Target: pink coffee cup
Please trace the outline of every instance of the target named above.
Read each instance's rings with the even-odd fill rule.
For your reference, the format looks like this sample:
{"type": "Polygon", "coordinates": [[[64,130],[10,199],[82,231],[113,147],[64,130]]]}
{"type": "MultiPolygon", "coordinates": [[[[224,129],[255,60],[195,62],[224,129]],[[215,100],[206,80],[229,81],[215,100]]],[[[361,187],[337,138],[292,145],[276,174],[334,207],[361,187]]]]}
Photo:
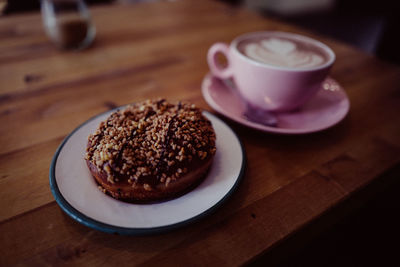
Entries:
{"type": "Polygon", "coordinates": [[[271,111],[290,111],[303,105],[319,90],[322,83],[326,78],[335,60],[335,54],[328,46],[316,40],[297,34],[281,32],[266,31],[244,34],[234,39],[230,45],[223,43],[215,43],[208,51],[207,60],[212,74],[217,77],[223,79],[233,78],[240,95],[252,106],[271,111]],[[218,63],[216,55],[220,53],[227,58],[227,66],[223,67],[218,63]]]}

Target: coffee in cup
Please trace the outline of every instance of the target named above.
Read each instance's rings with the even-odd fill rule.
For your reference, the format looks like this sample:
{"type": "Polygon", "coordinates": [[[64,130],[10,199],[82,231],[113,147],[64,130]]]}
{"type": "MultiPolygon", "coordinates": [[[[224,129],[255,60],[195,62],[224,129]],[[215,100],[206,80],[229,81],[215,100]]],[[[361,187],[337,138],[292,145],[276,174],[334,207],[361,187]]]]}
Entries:
{"type": "Polygon", "coordinates": [[[280,67],[295,68],[299,69],[304,68],[316,67],[327,63],[330,57],[323,49],[311,43],[298,40],[275,36],[269,37],[261,37],[245,40],[238,44],[238,48],[239,52],[253,60],[263,63],[280,67]]]}
{"type": "Polygon", "coordinates": [[[249,104],[262,109],[274,111],[285,111],[294,109],[301,106],[317,92],[322,82],[326,78],[335,59],[335,54],[329,47],[316,40],[296,34],[280,32],[257,32],[243,35],[236,38],[229,46],[223,43],[216,43],[208,51],[208,61],[212,74],[222,79],[233,78],[241,95],[249,104]],[[219,65],[215,57],[218,53],[224,54],[228,62],[227,68],[219,65]]]}

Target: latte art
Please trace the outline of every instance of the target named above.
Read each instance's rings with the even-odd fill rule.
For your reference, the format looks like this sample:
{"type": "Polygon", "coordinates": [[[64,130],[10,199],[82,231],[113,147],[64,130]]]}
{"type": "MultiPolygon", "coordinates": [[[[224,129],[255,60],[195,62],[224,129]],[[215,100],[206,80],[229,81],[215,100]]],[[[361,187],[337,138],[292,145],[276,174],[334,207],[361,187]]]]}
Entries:
{"type": "Polygon", "coordinates": [[[282,67],[297,68],[307,68],[319,66],[327,62],[327,56],[318,47],[302,42],[286,39],[273,37],[256,40],[248,40],[239,45],[239,50],[248,57],[259,62],[282,67]]]}

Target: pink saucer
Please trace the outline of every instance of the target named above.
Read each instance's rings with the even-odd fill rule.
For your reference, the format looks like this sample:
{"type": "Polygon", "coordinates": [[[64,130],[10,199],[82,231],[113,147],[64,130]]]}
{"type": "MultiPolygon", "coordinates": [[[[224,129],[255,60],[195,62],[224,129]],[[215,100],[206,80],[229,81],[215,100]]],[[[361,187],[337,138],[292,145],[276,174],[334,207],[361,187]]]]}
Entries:
{"type": "Polygon", "coordinates": [[[278,113],[274,113],[278,122],[276,127],[266,125],[250,121],[243,115],[246,110],[246,104],[237,93],[236,89],[231,86],[231,82],[224,81],[212,76],[211,74],[207,74],[202,83],[202,90],[203,96],[208,104],[216,111],[224,116],[246,126],[259,130],[267,132],[285,134],[301,134],[317,132],[326,129],[335,125],[343,119],[349,111],[350,103],[348,98],[342,87],[332,78],[328,78],[323,82],[319,91],[311,100],[298,110],[293,112],[278,113]]]}

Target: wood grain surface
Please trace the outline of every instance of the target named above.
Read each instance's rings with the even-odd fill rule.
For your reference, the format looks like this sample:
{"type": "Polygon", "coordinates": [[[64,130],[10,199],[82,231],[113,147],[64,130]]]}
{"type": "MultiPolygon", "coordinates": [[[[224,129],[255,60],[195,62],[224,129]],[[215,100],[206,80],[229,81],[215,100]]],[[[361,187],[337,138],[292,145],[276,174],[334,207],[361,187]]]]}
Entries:
{"type": "Polygon", "coordinates": [[[216,1],[164,1],[146,4],[100,6],[91,10],[97,30],[96,40],[92,48],[79,52],[58,51],[44,35],[40,14],[28,14],[0,19],[0,238],[0,266],[21,265],[54,265],[95,266],[124,264],[143,265],[180,265],[233,266],[251,262],[338,205],[344,202],[389,170],[400,164],[400,69],[348,46],[269,18],[264,18],[244,9],[229,7],[216,1]],[[310,135],[282,136],[257,132],[228,121],[244,143],[248,164],[244,179],[230,200],[213,214],[194,224],[172,232],[153,236],[135,237],[110,235],[87,228],[68,217],[57,205],[50,191],[48,173],[52,156],[64,137],[80,124],[95,115],[117,106],[149,98],[165,97],[171,100],[188,100],[205,109],[211,110],[201,96],[200,84],[208,69],[205,58],[208,48],[217,41],[229,42],[242,33],[260,30],[279,30],[305,34],[327,43],[336,52],[337,60],[331,74],[345,89],[351,101],[350,113],[340,124],[331,129],[310,135]]]}

